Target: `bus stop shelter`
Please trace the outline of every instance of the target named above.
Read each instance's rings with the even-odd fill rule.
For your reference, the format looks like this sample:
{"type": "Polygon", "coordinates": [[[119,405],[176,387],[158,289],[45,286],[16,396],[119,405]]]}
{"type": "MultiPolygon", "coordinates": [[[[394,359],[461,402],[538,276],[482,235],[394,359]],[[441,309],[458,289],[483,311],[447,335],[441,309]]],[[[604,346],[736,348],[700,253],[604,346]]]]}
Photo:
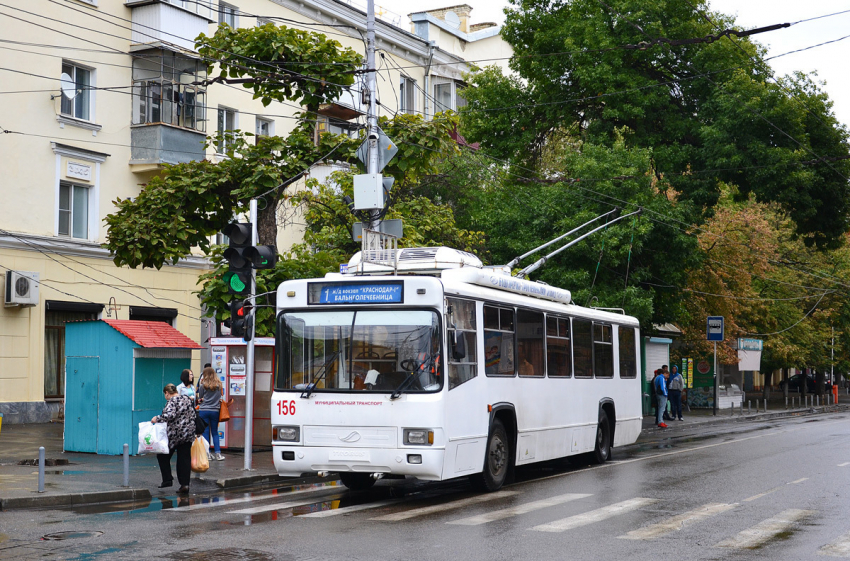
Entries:
{"type": "Polygon", "coordinates": [[[139,423],[150,419],[161,411],[164,405],[163,388],[168,383],[179,384],[182,370],[191,367],[191,351],[202,349],[200,345],[165,322],[109,319],[66,323],[66,362],[65,421],[64,448],[68,451],[118,455],[123,453],[123,443],[129,444],[131,453],[135,454],[139,423]]]}

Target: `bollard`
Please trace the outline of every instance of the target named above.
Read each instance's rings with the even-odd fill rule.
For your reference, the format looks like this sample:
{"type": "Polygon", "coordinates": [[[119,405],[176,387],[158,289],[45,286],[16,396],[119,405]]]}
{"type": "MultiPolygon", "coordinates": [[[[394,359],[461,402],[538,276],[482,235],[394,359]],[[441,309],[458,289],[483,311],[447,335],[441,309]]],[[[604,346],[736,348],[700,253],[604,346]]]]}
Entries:
{"type": "Polygon", "coordinates": [[[740,415],[743,416],[743,398],[740,403],[740,415]]]}
{"type": "Polygon", "coordinates": [[[755,407],[755,411],[757,415],[759,412],[759,400],[756,400],[755,407]]]}
{"type": "Polygon", "coordinates": [[[749,415],[751,412],[751,402],[752,401],[748,400],[748,410],[747,414],[749,415]]]}
{"type": "Polygon", "coordinates": [[[764,411],[766,414],[767,410],[767,399],[764,399],[764,411]]]}
{"type": "Polygon", "coordinates": [[[734,416],[734,403],[731,403],[730,406],[730,416],[734,416]]]}
{"type": "Polygon", "coordinates": [[[819,408],[820,404],[820,396],[818,396],[820,395],[816,396],[817,401],[817,405],[819,408]]]}
{"type": "Polygon", "coordinates": [[[788,407],[788,397],[786,397],[785,400],[785,408],[787,411],[788,407]]]}
{"type": "Polygon", "coordinates": [[[129,487],[129,446],[126,442],[123,446],[123,487],[129,487]]]}
{"type": "Polygon", "coordinates": [[[39,467],[38,476],[38,493],[44,493],[45,475],[45,447],[39,447],[39,454],[38,463],[39,467]]]}

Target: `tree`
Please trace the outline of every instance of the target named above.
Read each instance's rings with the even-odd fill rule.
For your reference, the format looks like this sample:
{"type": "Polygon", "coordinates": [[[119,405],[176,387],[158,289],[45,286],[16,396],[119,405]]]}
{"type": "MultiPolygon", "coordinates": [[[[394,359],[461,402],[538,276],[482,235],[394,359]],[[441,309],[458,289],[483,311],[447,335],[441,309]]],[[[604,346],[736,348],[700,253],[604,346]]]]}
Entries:
{"type": "MultiPolygon", "coordinates": [[[[355,249],[349,237],[340,241],[341,233],[354,221],[342,199],[347,188],[332,190],[308,181],[308,190],[294,195],[286,187],[306,174],[312,166],[324,160],[343,162],[356,171],[361,165],[355,154],[363,139],[317,132],[314,117],[318,104],[335,99],[354,82],[354,72],[363,60],[358,54],[321,34],[268,24],[260,27],[235,29],[221,25],[213,37],[199,36],[197,43],[200,54],[218,61],[217,66],[210,66],[210,83],[240,83],[266,105],[274,101],[297,101],[306,107],[301,121],[287,137],[263,137],[254,144],[252,135],[230,130],[212,137],[208,143],[227,142],[227,157],[216,163],[206,160],[164,166],[163,172],[144,186],[137,198],[115,200],[117,210],[106,218],[108,230],[106,247],[113,253],[116,266],[159,268],[189,255],[196,248],[211,257],[215,270],[201,277],[200,297],[211,314],[219,310],[219,319],[227,319],[226,304],[231,298],[220,279],[224,266],[219,250],[210,244],[209,238],[246,210],[252,197],[263,200],[257,217],[260,244],[275,245],[278,231],[277,210],[282,204],[305,204],[310,225],[306,244],[294,248],[274,269],[258,273],[257,293],[270,292],[282,280],[307,276],[320,276],[347,260],[343,252],[355,249]]],[[[399,153],[382,172],[397,180],[391,195],[396,200],[389,216],[404,216],[413,228],[406,243],[429,243],[439,238],[461,241],[470,248],[477,244],[475,234],[461,233],[454,227],[451,210],[405,194],[420,178],[436,169],[439,161],[459,151],[452,137],[458,121],[449,111],[427,122],[420,116],[400,114],[391,119],[382,118],[379,125],[399,145],[399,153]]],[[[258,309],[258,335],[272,332],[271,308],[258,309]]]]}
{"type": "Polygon", "coordinates": [[[748,38],[716,40],[675,46],[658,44],[642,48],[623,48],[662,38],[675,40],[705,37],[722,28],[732,27],[734,19],[714,12],[705,20],[706,1],[670,2],[656,0],[513,0],[501,34],[515,49],[511,65],[517,76],[504,76],[494,67],[470,77],[471,86],[464,93],[469,105],[462,111],[462,133],[492,154],[526,166],[535,166],[552,139],[571,129],[582,140],[611,146],[624,126],[630,145],[652,149],[652,173],[660,180],[658,188],[671,190],[679,201],[692,201],[690,222],[698,223],[710,215],[718,200],[722,183],[735,184],[742,199],[753,193],[759,202],[779,202],[807,243],[825,247],[840,246],[850,211],[847,179],[850,175],[848,156],[847,130],[836,121],[826,94],[803,74],[783,79],[782,85],[772,82],[762,47],[748,38]]]}

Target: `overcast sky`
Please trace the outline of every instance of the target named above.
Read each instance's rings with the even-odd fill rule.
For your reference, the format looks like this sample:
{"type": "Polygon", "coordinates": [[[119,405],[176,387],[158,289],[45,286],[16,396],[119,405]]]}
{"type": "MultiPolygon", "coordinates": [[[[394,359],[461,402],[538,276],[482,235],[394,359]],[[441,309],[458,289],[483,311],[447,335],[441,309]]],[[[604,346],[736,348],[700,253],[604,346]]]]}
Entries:
{"type": "MultiPolygon", "coordinates": [[[[850,58],[850,38],[832,44],[789,55],[770,61],[777,74],[782,75],[798,69],[808,73],[817,71],[817,80],[826,82],[825,89],[834,103],[834,111],[841,122],[850,125],[850,74],[848,62],[850,58]]],[[[761,27],[778,23],[793,23],[800,20],[850,9],[850,0],[814,0],[806,2],[793,2],[789,0],[711,0],[712,11],[736,15],[738,23],[746,28],[761,27]]],[[[768,56],[773,56],[845,36],[850,34],[850,13],[839,15],[797,24],[789,28],[758,35],[753,37],[768,48],[768,56]]],[[[376,0],[376,4],[405,17],[412,12],[438,8],[465,3],[457,0],[376,0]]],[[[507,0],[465,0],[472,8],[472,23],[494,21],[501,24],[504,20],[503,8],[508,5],[507,0]]]]}

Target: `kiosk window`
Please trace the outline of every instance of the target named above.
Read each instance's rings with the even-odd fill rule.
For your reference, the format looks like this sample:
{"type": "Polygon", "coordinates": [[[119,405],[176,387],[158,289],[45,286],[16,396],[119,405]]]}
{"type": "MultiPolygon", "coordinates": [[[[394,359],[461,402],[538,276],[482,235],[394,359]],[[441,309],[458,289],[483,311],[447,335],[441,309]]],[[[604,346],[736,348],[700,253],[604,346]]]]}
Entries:
{"type": "Polygon", "coordinates": [[[593,377],[593,352],[592,321],[574,318],[572,324],[573,345],[575,378],[589,378],[593,377]]]}
{"type": "Polygon", "coordinates": [[[485,359],[485,374],[493,376],[513,376],[515,372],[514,337],[514,310],[509,308],[502,308],[484,305],[484,337],[485,359]]]}
{"type": "Polygon", "coordinates": [[[620,326],[618,329],[619,353],[620,378],[635,378],[637,375],[637,360],[636,351],[635,332],[634,328],[620,326]]]}
{"type": "Polygon", "coordinates": [[[569,319],[553,317],[546,317],[547,329],[547,369],[549,377],[570,377],[572,364],[571,358],[570,339],[570,324],[569,319]]]}
{"type": "Polygon", "coordinates": [[[543,313],[520,309],[517,312],[518,365],[519,376],[543,377],[545,372],[544,355],[544,318],[543,313]]]}
{"type": "Polygon", "coordinates": [[[446,317],[449,353],[448,357],[449,375],[449,386],[450,390],[468,381],[477,376],[477,358],[476,309],[474,301],[449,298],[446,317]]]}
{"type": "Polygon", "coordinates": [[[596,323],[593,324],[594,344],[594,373],[596,378],[612,378],[614,373],[613,352],[612,326],[596,323]]]}

